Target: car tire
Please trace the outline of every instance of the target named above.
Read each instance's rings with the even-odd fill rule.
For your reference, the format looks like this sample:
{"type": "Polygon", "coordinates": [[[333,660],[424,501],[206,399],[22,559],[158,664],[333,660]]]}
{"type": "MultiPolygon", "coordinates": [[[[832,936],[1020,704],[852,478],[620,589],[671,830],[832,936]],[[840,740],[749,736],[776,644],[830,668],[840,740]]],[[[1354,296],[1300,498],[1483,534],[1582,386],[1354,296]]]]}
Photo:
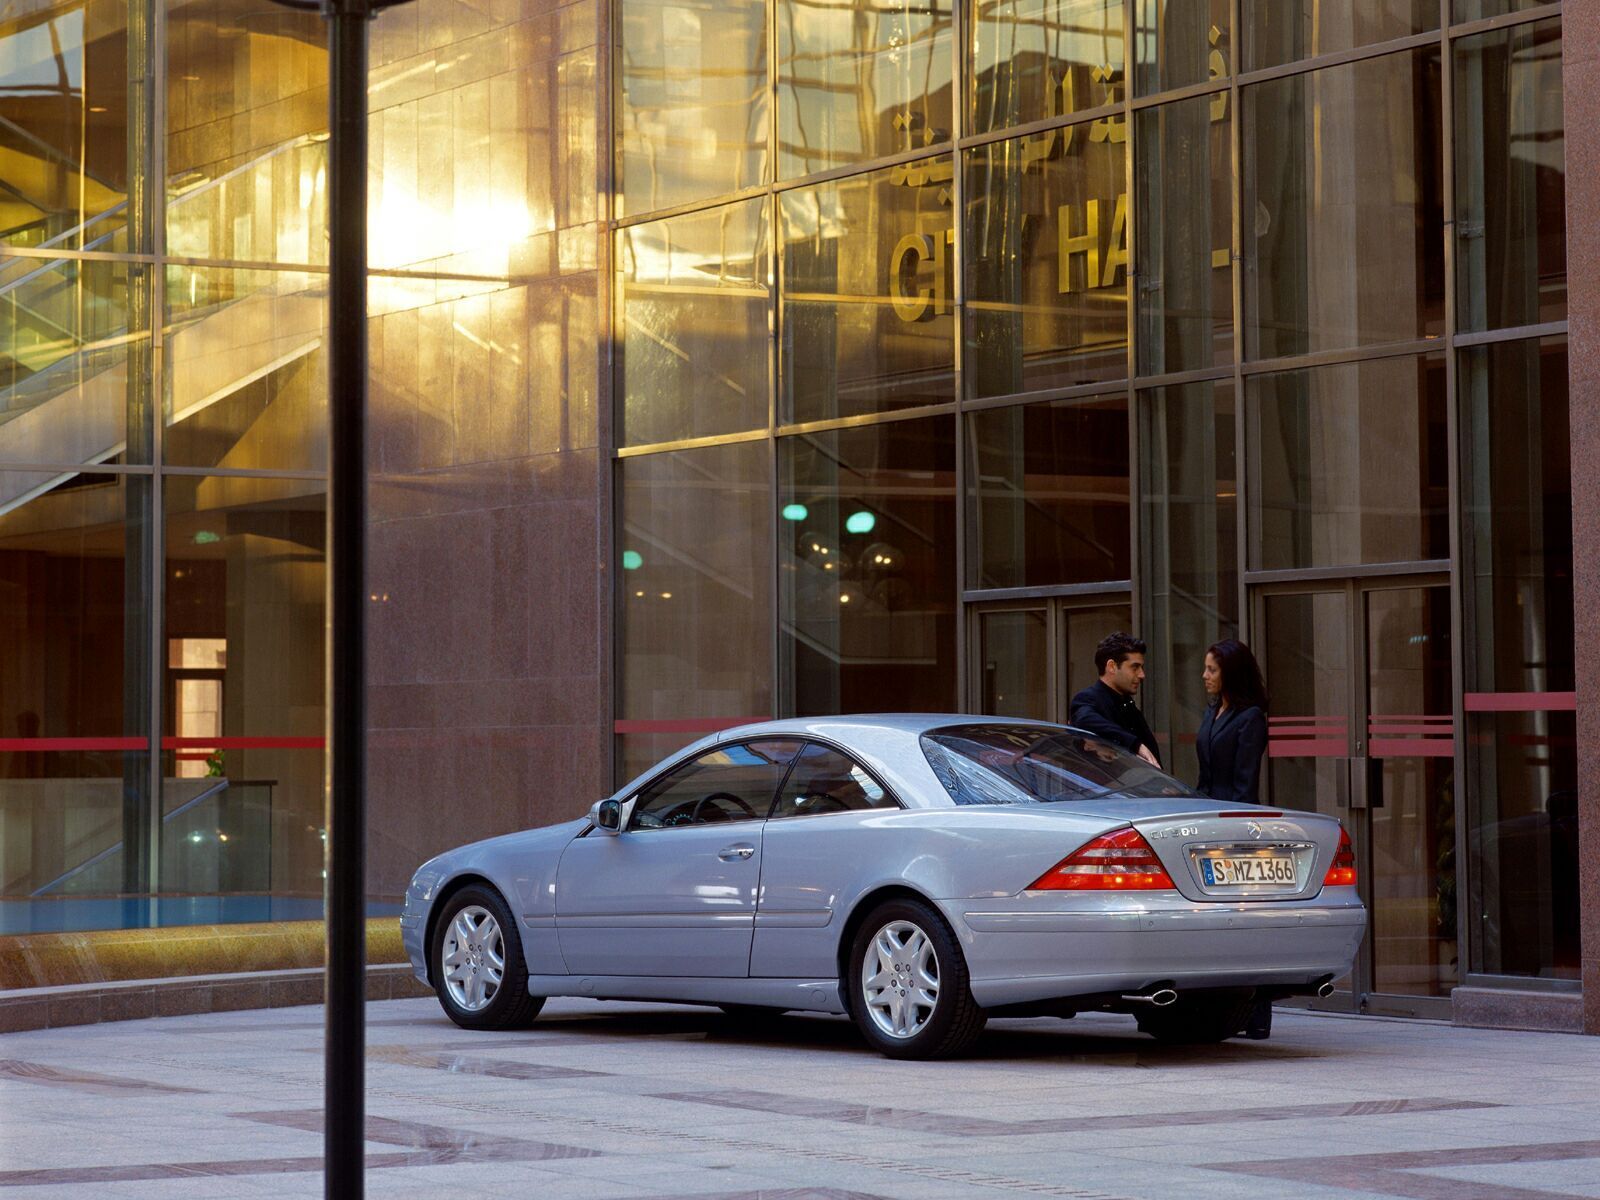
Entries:
{"type": "Polygon", "coordinates": [[[436,923],[430,949],[430,976],[444,1012],[461,1028],[476,1030],[503,1030],[530,1026],[543,1006],[545,998],[528,994],[526,962],[514,918],[500,894],[488,886],[470,885],[451,895],[436,923]]]}
{"type": "Polygon", "coordinates": [[[958,942],[939,913],[924,901],[898,898],[877,906],[860,926],[848,951],[848,1010],[866,1041],[886,1056],[899,1059],[925,1060],[954,1057],[969,1048],[984,1028],[987,1016],[971,995],[969,971],[958,942]]]}
{"type": "Polygon", "coordinates": [[[1138,1014],[1138,1028],[1166,1045],[1202,1045],[1219,1043],[1238,1034],[1245,1027],[1254,1001],[1254,991],[1245,990],[1180,997],[1170,1005],[1138,1014]]]}

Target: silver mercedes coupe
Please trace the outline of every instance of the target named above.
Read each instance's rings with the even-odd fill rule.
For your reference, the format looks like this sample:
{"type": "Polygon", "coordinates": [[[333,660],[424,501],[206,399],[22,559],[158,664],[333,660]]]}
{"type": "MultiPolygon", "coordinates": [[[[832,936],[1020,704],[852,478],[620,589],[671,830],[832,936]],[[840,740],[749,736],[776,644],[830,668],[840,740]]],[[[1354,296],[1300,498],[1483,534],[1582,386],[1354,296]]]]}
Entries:
{"type": "Polygon", "coordinates": [[[1168,1042],[1214,1042],[1239,1033],[1255,998],[1324,993],[1350,968],[1366,926],[1349,839],[1336,819],[1316,813],[1221,805],[1104,741],[1070,727],[1006,718],[916,714],[778,720],[721,731],[673,755],[572,821],[466,845],[426,862],[411,880],[400,925],[416,976],[434,988],[448,1017],[467,1029],[502,1029],[529,1024],[550,995],[710,1004],[747,1019],[796,1009],[849,1015],[869,1044],[893,1058],[951,1057],[970,1046],[990,1016],[1070,1016],[1083,1010],[1132,1013],[1143,1031],[1168,1042]]]}

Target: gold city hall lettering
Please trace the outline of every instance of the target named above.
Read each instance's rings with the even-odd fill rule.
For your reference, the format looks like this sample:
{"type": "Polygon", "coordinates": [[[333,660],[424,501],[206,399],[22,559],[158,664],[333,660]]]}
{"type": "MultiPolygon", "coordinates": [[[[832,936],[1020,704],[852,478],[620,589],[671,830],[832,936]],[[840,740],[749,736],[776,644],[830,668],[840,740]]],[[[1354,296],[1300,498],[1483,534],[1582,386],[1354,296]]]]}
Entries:
{"type": "Polygon", "coordinates": [[[906,234],[896,245],[890,264],[891,297],[895,313],[903,322],[912,323],[950,311],[946,282],[948,273],[948,248],[954,242],[954,229],[946,229],[941,232],[906,234]]]}
{"type": "Polygon", "coordinates": [[[1116,198],[1108,239],[1102,256],[1101,201],[1089,198],[1081,207],[1070,204],[1061,205],[1057,212],[1058,245],[1057,290],[1059,294],[1112,286],[1116,281],[1119,269],[1125,273],[1128,261],[1127,230],[1128,195],[1124,193],[1116,198]],[[1081,273],[1074,269],[1075,262],[1081,255],[1084,267],[1081,273]],[[1082,228],[1082,233],[1073,234],[1074,228],[1082,228]]]}

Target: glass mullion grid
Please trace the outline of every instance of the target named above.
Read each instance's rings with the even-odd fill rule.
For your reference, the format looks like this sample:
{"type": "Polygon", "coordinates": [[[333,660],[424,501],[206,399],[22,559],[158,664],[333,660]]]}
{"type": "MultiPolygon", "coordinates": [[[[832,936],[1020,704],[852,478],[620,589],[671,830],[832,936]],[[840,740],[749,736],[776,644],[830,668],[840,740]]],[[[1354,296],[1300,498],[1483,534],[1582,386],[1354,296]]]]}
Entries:
{"type": "MultiPolygon", "coordinates": [[[[964,134],[966,89],[970,81],[965,51],[967,3],[958,0],[953,23],[958,86],[953,93],[955,137],[929,146],[781,180],[773,180],[778,96],[773,5],[768,2],[769,50],[769,150],[764,183],[705,199],[638,213],[612,221],[612,230],[729,204],[773,191],[781,192],[863,174],[908,162],[1110,117],[1128,117],[1134,111],[1221,92],[1230,93],[1236,123],[1240,90],[1251,85],[1435,45],[1481,33],[1561,16],[1561,2],[1451,26],[1448,22],[1449,0],[1443,0],[1442,29],[1397,38],[1244,73],[1238,71],[1242,39],[1242,6],[1236,4],[1231,16],[1234,31],[1229,76],[1135,98],[1127,85],[1121,101],[978,134],[964,134]]],[[[1125,37],[1133,38],[1134,5],[1125,5],[1125,37]]]]}
{"type": "MultiPolygon", "coordinates": [[[[1453,208],[1454,132],[1451,71],[1453,42],[1459,38],[1561,16],[1561,2],[1468,23],[1451,24],[1451,0],[1440,0],[1440,29],[1247,73],[1240,71],[1244,29],[1243,0],[1232,0],[1230,12],[1232,46],[1227,77],[1138,97],[1128,81],[1119,102],[975,135],[965,133],[970,74],[967,2],[953,5],[952,139],[931,146],[780,181],[775,179],[779,97],[774,1],[768,0],[768,152],[762,185],[699,202],[610,220],[608,231],[720,206],[765,194],[769,196],[769,391],[766,429],[612,450],[614,458],[765,438],[771,447],[773,681],[782,697],[776,510],[780,491],[778,438],[798,433],[881,424],[942,414],[955,414],[958,595],[957,650],[959,696],[966,700],[968,548],[966,544],[966,417],[971,412],[1075,396],[1124,394],[1130,427],[1131,596],[1136,624],[1143,614],[1144,551],[1139,520],[1142,451],[1137,413],[1145,391],[1187,383],[1231,379],[1235,395],[1236,527],[1240,564],[1237,600],[1241,633],[1252,634],[1248,591],[1251,584],[1246,381],[1256,374],[1444,350],[1447,362],[1447,410],[1453,430],[1456,410],[1455,353],[1457,347],[1565,333],[1566,322],[1491,331],[1458,340],[1455,329],[1453,208]],[[1127,379],[1065,389],[970,400],[963,385],[966,329],[964,151],[1025,135],[1121,116],[1129,133],[1125,185],[1131,199],[1138,183],[1135,111],[1219,92],[1229,95],[1232,365],[1145,378],[1137,377],[1136,280],[1129,279],[1126,313],[1127,379]],[[1243,89],[1249,85],[1436,45],[1441,50],[1446,316],[1444,337],[1246,363],[1242,353],[1245,319],[1242,274],[1243,89]],[[782,297],[776,268],[780,230],[776,198],[782,191],[865,174],[901,163],[941,155],[953,156],[955,237],[952,260],[956,390],[954,403],[780,427],[778,409],[782,297]]],[[[1452,615],[1457,647],[1456,690],[1459,694],[1462,614],[1458,597],[1452,615]]],[[[1461,514],[1451,458],[1451,538],[1456,539],[1461,514]]],[[[1135,47],[1136,4],[1124,5],[1125,46],[1135,47]]],[[[1131,249],[1138,239],[1137,207],[1130,203],[1128,236],[1131,249]]]]}

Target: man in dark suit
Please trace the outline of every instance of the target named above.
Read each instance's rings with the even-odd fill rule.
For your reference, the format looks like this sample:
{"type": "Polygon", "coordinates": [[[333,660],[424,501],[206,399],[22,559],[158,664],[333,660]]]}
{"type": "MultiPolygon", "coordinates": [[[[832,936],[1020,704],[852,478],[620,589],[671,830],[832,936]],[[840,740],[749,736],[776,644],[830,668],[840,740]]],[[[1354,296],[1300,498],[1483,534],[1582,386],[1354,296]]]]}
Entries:
{"type": "Polygon", "coordinates": [[[1160,767],[1159,749],[1155,737],[1134,700],[1145,677],[1146,642],[1120,632],[1109,635],[1095,648],[1094,661],[1100,679],[1076,694],[1071,701],[1071,724],[1092,733],[1121,748],[1137,754],[1153,765],[1160,767]]]}

